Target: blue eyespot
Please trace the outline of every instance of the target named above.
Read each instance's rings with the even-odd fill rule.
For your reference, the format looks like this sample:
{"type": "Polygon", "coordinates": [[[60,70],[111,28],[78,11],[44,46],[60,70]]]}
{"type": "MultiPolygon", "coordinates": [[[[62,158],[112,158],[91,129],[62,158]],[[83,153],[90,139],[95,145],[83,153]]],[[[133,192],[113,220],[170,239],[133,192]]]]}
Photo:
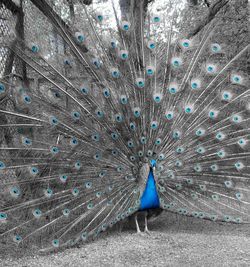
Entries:
{"type": "Polygon", "coordinates": [[[197,148],[196,151],[196,152],[200,154],[204,154],[206,151],[204,147],[202,146],[201,146],[197,148]]]}
{"type": "Polygon", "coordinates": [[[200,80],[196,79],[194,80],[192,80],[191,83],[191,89],[195,90],[200,88],[201,87],[201,83],[200,80]]]}
{"type": "Polygon", "coordinates": [[[235,84],[242,84],[243,79],[242,76],[241,76],[237,74],[233,74],[232,76],[231,74],[231,82],[235,84]]]}
{"type": "Polygon", "coordinates": [[[242,122],[242,117],[239,115],[233,115],[232,117],[232,121],[235,123],[239,123],[242,122]]]}
{"type": "Polygon", "coordinates": [[[79,190],[78,188],[73,188],[72,191],[73,196],[78,196],[80,191],[79,190]]]}
{"type": "Polygon", "coordinates": [[[239,139],[237,143],[238,143],[239,146],[243,147],[247,144],[247,140],[243,138],[242,138],[240,139],[239,139]]]}
{"type": "Polygon", "coordinates": [[[81,235],[81,239],[84,241],[86,241],[88,237],[88,236],[87,232],[83,232],[81,235]]]}
{"type": "Polygon", "coordinates": [[[99,177],[102,178],[108,173],[106,172],[108,171],[104,170],[99,173],[99,177]]]}
{"type": "Polygon", "coordinates": [[[235,222],[238,223],[242,223],[243,221],[241,218],[237,217],[236,219],[235,217],[235,222]]]}
{"type": "Polygon", "coordinates": [[[152,50],[155,49],[156,46],[154,41],[152,40],[148,41],[148,45],[147,43],[148,48],[152,50]]]}
{"type": "Polygon", "coordinates": [[[182,167],[183,166],[183,162],[180,160],[176,160],[175,165],[177,167],[182,167]]]}
{"type": "Polygon", "coordinates": [[[111,47],[113,48],[117,48],[117,41],[113,39],[112,39],[110,43],[111,47]]]}
{"type": "Polygon", "coordinates": [[[199,185],[199,189],[202,191],[206,191],[206,185],[199,185]]]}
{"type": "Polygon", "coordinates": [[[143,157],[143,151],[139,150],[141,151],[138,151],[138,155],[139,157],[143,157]]]}
{"type": "Polygon", "coordinates": [[[112,69],[111,72],[112,77],[115,78],[119,78],[120,77],[120,73],[118,69],[112,69]]]}
{"type": "Polygon", "coordinates": [[[8,217],[6,213],[2,212],[0,212],[0,222],[2,222],[6,221],[8,217]]]}
{"type": "Polygon", "coordinates": [[[88,189],[92,188],[92,182],[86,182],[85,185],[86,189],[88,189]]]}
{"type": "Polygon", "coordinates": [[[212,64],[208,64],[206,67],[206,69],[207,73],[212,74],[216,72],[216,66],[212,64]]]}
{"type": "Polygon", "coordinates": [[[129,126],[132,131],[133,129],[133,132],[136,128],[136,127],[135,123],[131,122],[129,126]]]}
{"type": "Polygon", "coordinates": [[[52,148],[51,146],[50,152],[53,154],[58,154],[59,152],[59,148],[55,146],[53,146],[52,148]]]}
{"type": "Polygon", "coordinates": [[[185,113],[188,114],[192,113],[193,111],[193,106],[189,105],[190,106],[186,106],[185,109],[185,113]]]}
{"type": "Polygon", "coordinates": [[[72,118],[77,121],[78,120],[80,119],[80,113],[76,111],[73,111],[71,114],[72,118]]]}
{"type": "Polygon", "coordinates": [[[31,167],[30,172],[32,175],[35,175],[39,173],[39,172],[38,168],[34,167],[31,167]]]}
{"type": "Polygon", "coordinates": [[[58,123],[59,123],[57,118],[53,116],[50,116],[49,121],[52,126],[58,125],[58,123]]]}
{"type": "Polygon", "coordinates": [[[171,59],[171,63],[174,68],[179,68],[182,64],[182,59],[178,57],[175,57],[171,59]]]}
{"type": "Polygon", "coordinates": [[[144,136],[140,138],[141,145],[142,144],[146,144],[147,141],[146,136],[145,138],[144,136]]]}
{"type": "Polygon", "coordinates": [[[156,121],[152,121],[150,126],[152,127],[150,128],[154,130],[158,128],[158,122],[156,121]]]}
{"type": "Polygon", "coordinates": [[[134,146],[134,144],[132,140],[129,140],[127,143],[127,144],[129,148],[133,148],[134,146]]]}
{"type": "Polygon", "coordinates": [[[227,188],[231,188],[233,185],[234,184],[230,181],[225,181],[224,183],[227,188]]]}
{"type": "Polygon", "coordinates": [[[59,240],[58,239],[54,239],[53,241],[52,239],[52,246],[58,248],[59,246],[59,240]]]}
{"type": "Polygon", "coordinates": [[[31,51],[34,53],[38,53],[39,51],[39,46],[35,44],[34,43],[31,47],[31,51]]]}
{"type": "Polygon", "coordinates": [[[31,99],[30,96],[26,95],[23,96],[23,100],[26,104],[30,104],[31,103],[31,99]]]}
{"type": "Polygon", "coordinates": [[[53,195],[53,190],[50,188],[46,188],[48,189],[44,190],[44,195],[49,198],[53,195]]]}
{"type": "Polygon", "coordinates": [[[210,166],[211,170],[215,172],[215,170],[216,172],[219,168],[217,164],[214,164],[210,166]]]}
{"type": "Polygon", "coordinates": [[[129,22],[125,21],[122,21],[121,26],[121,27],[124,31],[128,31],[130,29],[130,25],[129,22]]]}
{"type": "Polygon", "coordinates": [[[134,108],[133,113],[136,118],[139,118],[141,114],[141,112],[140,108],[134,108]]]}
{"type": "Polygon", "coordinates": [[[1,83],[0,84],[0,94],[5,92],[5,85],[1,83]]]}
{"type": "Polygon", "coordinates": [[[217,152],[218,157],[223,158],[227,155],[226,154],[224,150],[222,149],[217,152]]]}
{"type": "Polygon", "coordinates": [[[94,154],[94,159],[96,160],[100,160],[101,158],[101,153],[100,152],[96,152],[95,156],[94,154]]]}
{"type": "Polygon", "coordinates": [[[196,164],[194,167],[194,170],[197,172],[201,172],[202,170],[202,168],[200,164],[196,164]]]}
{"type": "Polygon", "coordinates": [[[162,142],[161,138],[157,138],[155,142],[155,146],[156,144],[157,146],[161,144],[162,142]]]}
{"type": "Polygon", "coordinates": [[[225,92],[222,92],[222,100],[226,101],[230,101],[232,99],[232,95],[231,92],[227,91],[223,91],[225,92]]]}
{"type": "Polygon", "coordinates": [[[211,196],[212,200],[217,201],[221,200],[220,199],[219,195],[214,194],[211,196]]]}
{"type": "Polygon", "coordinates": [[[242,170],[245,166],[242,162],[239,161],[235,163],[235,168],[238,170],[242,170]]]}
{"type": "Polygon", "coordinates": [[[68,66],[71,66],[71,61],[68,59],[64,59],[64,64],[68,66]]]}
{"type": "Polygon", "coordinates": [[[221,46],[219,44],[215,43],[214,43],[212,44],[211,45],[211,51],[215,53],[217,53],[221,51],[221,46]]]}
{"type": "Polygon", "coordinates": [[[110,96],[110,90],[108,88],[104,88],[106,89],[103,89],[103,93],[104,97],[109,98],[110,96]]]}
{"type": "Polygon", "coordinates": [[[95,205],[91,202],[87,205],[87,209],[92,209],[94,206],[95,205]]]}
{"type": "Polygon", "coordinates": [[[13,198],[18,198],[19,197],[21,193],[19,188],[15,186],[11,188],[10,189],[10,193],[13,198]]]}
{"type": "Polygon", "coordinates": [[[87,87],[88,86],[82,85],[80,89],[81,92],[85,95],[87,95],[89,92],[89,88],[87,87]]]}
{"type": "Polygon", "coordinates": [[[65,183],[67,181],[68,177],[67,175],[63,174],[64,175],[60,175],[59,178],[62,183],[65,183]]]}
{"type": "Polygon", "coordinates": [[[232,220],[231,216],[226,215],[223,217],[223,221],[228,222],[230,222],[232,220]]]}
{"type": "Polygon", "coordinates": [[[224,140],[226,136],[225,135],[224,133],[220,132],[219,131],[216,135],[216,139],[220,141],[224,140]]]}
{"type": "Polygon", "coordinates": [[[165,118],[168,120],[172,120],[174,116],[174,113],[171,111],[169,111],[165,113],[165,118]]]}
{"type": "Polygon", "coordinates": [[[32,140],[28,138],[24,138],[23,137],[22,142],[24,145],[28,146],[32,145],[32,140]]]}
{"type": "Polygon", "coordinates": [[[209,118],[214,119],[217,117],[219,112],[216,110],[210,110],[208,114],[209,118]]]}
{"type": "Polygon", "coordinates": [[[126,104],[128,103],[128,99],[127,98],[125,95],[121,95],[120,100],[121,104],[125,105],[126,104]]]}
{"type": "Polygon", "coordinates": [[[119,123],[123,121],[123,117],[122,114],[116,114],[115,116],[115,120],[119,123]]]}
{"type": "Polygon", "coordinates": [[[243,198],[243,194],[239,192],[238,191],[235,195],[237,199],[241,201],[243,198]]]}
{"type": "Polygon", "coordinates": [[[165,155],[162,153],[160,154],[159,154],[158,158],[160,161],[165,159],[165,155]]]}
{"type": "Polygon", "coordinates": [[[93,141],[99,142],[100,140],[100,135],[97,133],[96,133],[91,136],[91,137],[93,141]]]}
{"type": "Polygon", "coordinates": [[[74,146],[78,145],[78,141],[77,138],[73,137],[72,137],[70,141],[70,145],[73,146],[74,146]]]}
{"type": "Polygon", "coordinates": [[[104,116],[104,112],[100,110],[96,110],[96,112],[95,112],[98,118],[103,118],[104,116]]]}
{"type": "Polygon", "coordinates": [[[202,128],[198,128],[196,131],[196,136],[200,136],[198,137],[203,136],[205,135],[205,130],[202,128]]]}
{"type": "Polygon", "coordinates": [[[152,150],[148,150],[147,152],[147,156],[150,157],[152,157],[153,153],[153,151],[152,150]]]}
{"type": "Polygon", "coordinates": [[[81,32],[76,32],[75,35],[76,39],[79,43],[83,43],[85,41],[85,37],[83,33],[81,32]]]}
{"type": "Polygon", "coordinates": [[[78,171],[82,166],[81,162],[79,161],[77,161],[74,166],[75,166],[75,167],[78,171]]]}
{"type": "Polygon", "coordinates": [[[119,54],[120,54],[120,58],[123,60],[127,60],[128,58],[128,51],[126,50],[121,50],[119,54]]]}
{"type": "Polygon", "coordinates": [[[155,69],[154,71],[154,67],[150,66],[147,66],[146,69],[146,73],[149,77],[150,76],[154,75],[155,69]]]}
{"type": "Polygon", "coordinates": [[[155,94],[153,97],[154,100],[157,104],[161,102],[162,98],[162,95],[160,94],[155,94]]]}
{"type": "Polygon", "coordinates": [[[98,21],[99,22],[101,23],[102,21],[103,23],[104,17],[102,14],[98,14],[97,13],[96,18],[98,21]]]}
{"type": "Polygon", "coordinates": [[[138,88],[143,88],[145,86],[145,82],[144,79],[140,78],[137,78],[136,81],[136,83],[135,83],[138,88]]]}
{"type": "Polygon", "coordinates": [[[184,148],[180,146],[176,148],[176,152],[179,154],[180,154],[184,152],[184,148]]]}
{"type": "Polygon", "coordinates": [[[158,23],[162,20],[161,19],[160,17],[156,15],[157,16],[153,16],[153,21],[154,23],[158,23]]]}
{"type": "Polygon", "coordinates": [[[174,139],[179,139],[181,136],[181,132],[178,130],[174,130],[173,133],[173,135],[172,135],[174,139]]]}
{"type": "Polygon", "coordinates": [[[96,195],[97,198],[100,198],[102,194],[102,192],[97,192],[96,195]]]}
{"type": "Polygon", "coordinates": [[[34,209],[32,213],[35,218],[40,218],[42,215],[42,213],[40,209],[36,208],[35,211],[34,209]]]}
{"type": "Polygon", "coordinates": [[[179,88],[178,89],[178,84],[176,83],[170,83],[168,89],[169,93],[174,94],[176,94],[177,93],[179,88]]]}
{"type": "Polygon", "coordinates": [[[99,69],[101,66],[102,65],[100,60],[98,58],[94,58],[93,60],[92,58],[92,62],[96,69],[99,69]]]}
{"type": "Polygon", "coordinates": [[[193,183],[193,179],[191,178],[187,178],[189,179],[186,179],[187,184],[192,185],[193,183]]]}
{"type": "Polygon", "coordinates": [[[111,136],[113,140],[117,140],[118,138],[118,134],[116,133],[111,133],[111,136]]]}
{"type": "Polygon", "coordinates": [[[22,241],[22,237],[21,236],[17,234],[17,236],[16,234],[13,238],[13,241],[16,243],[20,243],[22,241]]]}
{"type": "Polygon", "coordinates": [[[177,190],[181,190],[182,188],[182,184],[176,184],[175,186],[177,190]]]}
{"type": "Polygon", "coordinates": [[[66,208],[62,211],[62,212],[65,217],[68,217],[70,214],[70,210],[66,208]]]}
{"type": "Polygon", "coordinates": [[[55,98],[61,98],[61,95],[59,91],[53,90],[52,91],[52,92],[55,98]]]}
{"type": "Polygon", "coordinates": [[[182,40],[181,43],[182,48],[186,49],[190,47],[191,43],[190,40],[186,39],[184,40],[182,40]]]}

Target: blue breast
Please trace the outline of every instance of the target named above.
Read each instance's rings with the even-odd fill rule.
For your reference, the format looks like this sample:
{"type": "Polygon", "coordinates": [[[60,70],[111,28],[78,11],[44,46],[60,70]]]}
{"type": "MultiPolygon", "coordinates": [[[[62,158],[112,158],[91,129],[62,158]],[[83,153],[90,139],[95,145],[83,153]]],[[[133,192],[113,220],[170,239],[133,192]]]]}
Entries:
{"type": "Polygon", "coordinates": [[[151,167],[150,170],[148,177],[146,186],[142,196],[140,200],[140,210],[144,210],[154,208],[159,208],[160,206],[160,204],[158,194],[156,188],[156,184],[155,182],[153,172],[151,167]]]}

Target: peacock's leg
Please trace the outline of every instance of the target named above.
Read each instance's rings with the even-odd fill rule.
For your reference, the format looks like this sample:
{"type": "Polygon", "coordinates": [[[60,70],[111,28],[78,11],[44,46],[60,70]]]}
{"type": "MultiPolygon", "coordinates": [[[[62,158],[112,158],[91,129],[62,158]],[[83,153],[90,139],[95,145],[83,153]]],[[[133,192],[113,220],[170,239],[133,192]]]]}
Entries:
{"type": "Polygon", "coordinates": [[[135,216],[135,221],[137,232],[137,233],[141,233],[140,229],[137,218],[137,213],[135,216]]]}
{"type": "Polygon", "coordinates": [[[148,234],[150,234],[150,231],[148,229],[148,212],[145,212],[145,225],[144,232],[148,234]]]}

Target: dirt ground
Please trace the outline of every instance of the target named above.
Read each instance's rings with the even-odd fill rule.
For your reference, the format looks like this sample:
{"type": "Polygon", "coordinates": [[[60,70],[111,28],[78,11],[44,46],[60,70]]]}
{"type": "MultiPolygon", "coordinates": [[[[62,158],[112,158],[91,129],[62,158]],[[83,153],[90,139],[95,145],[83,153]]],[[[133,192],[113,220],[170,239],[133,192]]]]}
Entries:
{"type": "Polygon", "coordinates": [[[145,233],[140,235],[136,234],[135,229],[127,227],[120,232],[115,230],[96,240],[87,244],[82,245],[78,248],[72,248],[56,253],[44,255],[40,255],[35,251],[16,251],[11,253],[6,247],[2,246],[0,250],[1,259],[0,266],[17,266],[21,267],[36,266],[66,266],[75,267],[82,266],[86,267],[101,266],[166,266],[250,266],[250,225],[241,225],[221,223],[216,223],[172,214],[165,212],[148,225],[151,230],[151,235],[145,233]]]}

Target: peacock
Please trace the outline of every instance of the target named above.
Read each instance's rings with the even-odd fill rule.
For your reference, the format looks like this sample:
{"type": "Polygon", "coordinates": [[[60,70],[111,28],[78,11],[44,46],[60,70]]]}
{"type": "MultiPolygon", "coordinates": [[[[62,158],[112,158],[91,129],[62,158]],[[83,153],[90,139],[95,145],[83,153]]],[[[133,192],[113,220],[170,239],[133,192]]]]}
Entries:
{"type": "MultiPolygon", "coordinates": [[[[164,14],[150,8],[150,1],[127,1],[127,6],[118,7],[118,1],[107,1],[112,13],[108,15],[91,1],[75,0],[74,19],[68,19],[60,16],[51,0],[26,0],[22,1],[2,1],[7,7],[10,2],[18,8],[23,4],[36,10],[38,20],[46,22],[47,27],[40,27],[39,34],[27,35],[21,31],[14,14],[9,20],[9,34],[1,35],[1,47],[25,66],[25,74],[30,73],[37,78],[33,81],[13,75],[14,70],[0,79],[0,124],[1,136],[5,138],[0,147],[0,241],[23,246],[34,244],[42,249],[49,248],[56,249],[91,240],[118,223],[134,216],[137,229],[140,233],[137,215],[141,212],[145,214],[145,231],[148,232],[148,218],[166,211],[205,220],[241,224],[250,222],[250,102],[249,79],[246,72],[246,60],[249,55],[249,45],[239,48],[235,55],[231,55],[227,46],[222,42],[219,19],[215,18],[199,29],[199,33],[189,34],[184,22],[180,20],[178,4],[172,0],[164,14]],[[43,46],[43,41],[48,38],[51,42],[50,50],[43,46]],[[178,25],[184,29],[178,32],[178,25]]],[[[221,1],[225,6],[229,1],[221,1]]]]}

